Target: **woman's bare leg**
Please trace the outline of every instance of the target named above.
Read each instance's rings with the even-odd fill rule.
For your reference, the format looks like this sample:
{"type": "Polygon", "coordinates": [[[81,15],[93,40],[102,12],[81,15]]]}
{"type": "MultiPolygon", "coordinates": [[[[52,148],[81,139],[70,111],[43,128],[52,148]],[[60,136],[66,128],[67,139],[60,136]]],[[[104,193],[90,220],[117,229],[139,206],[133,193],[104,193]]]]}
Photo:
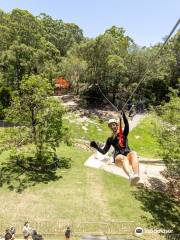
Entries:
{"type": "Polygon", "coordinates": [[[130,168],[129,161],[126,156],[124,156],[120,154],[116,156],[115,161],[116,166],[121,167],[121,165],[125,173],[129,176],[130,176],[131,172],[130,168]]]}
{"type": "Polygon", "coordinates": [[[130,162],[131,163],[134,174],[139,174],[139,164],[136,152],[133,151],[131,152],[127,155],[127,158],[130,162]]]}

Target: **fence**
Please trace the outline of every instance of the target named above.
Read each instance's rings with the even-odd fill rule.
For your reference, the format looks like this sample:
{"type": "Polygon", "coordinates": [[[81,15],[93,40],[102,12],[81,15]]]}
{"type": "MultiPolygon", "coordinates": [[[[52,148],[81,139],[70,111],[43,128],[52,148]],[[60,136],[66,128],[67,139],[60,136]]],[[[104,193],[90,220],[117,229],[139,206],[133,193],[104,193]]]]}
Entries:
{"type": "Polygon", "coordinates": [[[11,122],[7,122],[2,120],[0,120],[0,127],[12,127],[19,126],[19,124],[11,122]]]}
{"type": "MultiPolygon", "coordinates": [[[[64,232],[67,226],[69,226],[75,236],[76,235],[88,234],[95,235],[115,235],[120,233],[123,234],[133,233],[134,230],[137,225],[132,221],[126,222],[128,221],[121,221],[89,222],[82,222],[72,221],[60,220],[58,221],[34,221],[30,222],[31,228],[36,229],[38,233],[39,232],[44,235],[59,235],[64,234],[64,232]]],[[[16,228],[16,234],[22,234],[22,230],[24,222],[13,222],[9,223],[7,222],[3,222],[0,218],[0,234],[4,233],[6,228],[13,226],[16,228]]]]}

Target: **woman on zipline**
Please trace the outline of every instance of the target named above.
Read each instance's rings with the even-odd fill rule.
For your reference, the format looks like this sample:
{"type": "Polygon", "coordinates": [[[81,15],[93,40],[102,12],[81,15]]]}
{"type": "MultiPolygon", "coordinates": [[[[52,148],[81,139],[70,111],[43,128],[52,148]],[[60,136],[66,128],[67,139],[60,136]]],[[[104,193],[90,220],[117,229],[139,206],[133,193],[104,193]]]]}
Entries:
{"type": "Polygon", "coordinates": [[[120,120],[120,125],[119,127],[118,121],[114,119],[110,119],[108,122],[108,126],[112,131],[112,136],[108,138],[104,147],[100,148],[95,141],[90,142],[90,146],[94,148],[103,154],[106,154],[112,145],[113,146],[115,151],[114,154],[114,160],[115,164],[119,167],[122,167],[124,171],[128,176],[132,186],[133,185],[134,185],[140,180],[139,175],[139,165],[136,152],[130,150],[129,146],[128,145],[128,141],[127,137],[129,132],[129,125],[128,121],[124,112],[122,112],[122,115],[125,127],[124,126],[124,130],[122,130],[121,123],[121,117],[120,120]],[[131,171],[130,165],[132,166],[132,170],[131,171]]]}

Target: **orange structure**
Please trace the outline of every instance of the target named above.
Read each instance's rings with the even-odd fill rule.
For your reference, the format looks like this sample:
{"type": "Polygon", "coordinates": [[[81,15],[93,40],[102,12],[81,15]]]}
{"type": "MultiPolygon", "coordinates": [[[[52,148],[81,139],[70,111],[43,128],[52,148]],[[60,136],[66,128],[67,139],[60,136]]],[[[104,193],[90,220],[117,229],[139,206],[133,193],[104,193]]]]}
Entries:
{"type": "Polygon", "coordinates": [[[55,81],[55,95],[57,95],[57,96],[61,94],[61,93],[66,91],[66,90],[70,89],[70,82],[68,80],[64,79],[65,78],[61,76],[61,77],[56,78],[55,81]]]}

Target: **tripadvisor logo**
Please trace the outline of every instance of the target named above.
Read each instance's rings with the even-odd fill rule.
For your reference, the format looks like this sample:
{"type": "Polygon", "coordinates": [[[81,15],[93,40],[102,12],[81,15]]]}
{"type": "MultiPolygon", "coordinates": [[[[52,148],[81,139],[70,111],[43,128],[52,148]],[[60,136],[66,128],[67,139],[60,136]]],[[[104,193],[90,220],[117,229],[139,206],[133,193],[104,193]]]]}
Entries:
{"type": "Polygon", "coordinates": [[[141,227],[136,227],[134,231],[135,236],[140,236],[144,234],[144,233],[149,234],[161,234],[159,233],[164,234],[168,235],[166,234],[172,234],[173,232],[173,230],[161,229],[148,229],[144,228],[144,229],[141,227]]]}
{"type": "Polygon", "coordinates": [[[143,228],[141,227],[136,227],[134,232],[135,236],[141,236],[144,232],[143,228]]]}

